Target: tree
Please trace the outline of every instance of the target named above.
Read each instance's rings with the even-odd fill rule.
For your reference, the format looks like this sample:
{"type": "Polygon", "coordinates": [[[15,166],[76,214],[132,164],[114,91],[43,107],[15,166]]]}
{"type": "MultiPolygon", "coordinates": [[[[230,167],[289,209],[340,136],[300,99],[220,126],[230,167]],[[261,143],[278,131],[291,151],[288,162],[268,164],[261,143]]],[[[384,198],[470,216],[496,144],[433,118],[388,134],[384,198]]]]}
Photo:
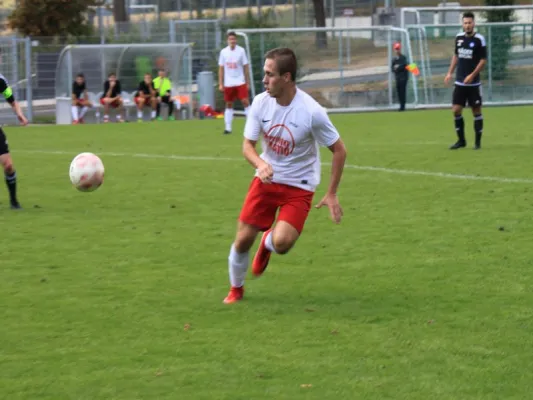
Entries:
{"type": "MultiPolygon", "coordinates": [[[[324,5],[324,0],[313,0],[314,11],[316,24],[317,27],[326,27],[326,15],[324,5]]],[[[327,37],[326,32],[316,32],[316,46],[320,49],[327,48],[327,37]]]]}
{"type": "MultiPolygon", "coordinates": [[[[502,26],[498,27],[491,27],[489,33],[487,46],[490,46],[491,52],[492,76],[494,80],[503,80],[507,74],[507,69],[512,43],[512,34],[510,26],[502,26]]],[[[490,10],[485,12],[487,22],[510,22],[514,21],[513,10],[490,10]]],[[[515,0],[485,0],[485,5],[490,6],[495,6],[514,5],[515,0]]]]}
{"type": "Polygon", "coordinates": [[[127,33],[129,30],[129,24],[126,23],[129,21],[129,16],[126,7],[126,0],[113,0],[113,14],[115,25],[119,33],[127,33]]]}
{"type": "Polygon", "coordinates": [[[91,32],[91,28],[88,23],[87,14],[90,10],[89,7],[100,5],[100,0],[18,0],[18,6],[11,14],[8,18],[8,23],[10,28],[26,36],[42,37],[49,36],[66,36],[70,35],[77,36],[87,35],[91,32]]]}
{"type": "Polygon", "coordinates": [[[126,22],[128,22],[129,18],[126,8],[126,1],[124,0],[113,0],[113,14],[115,23],[126,22]]]}

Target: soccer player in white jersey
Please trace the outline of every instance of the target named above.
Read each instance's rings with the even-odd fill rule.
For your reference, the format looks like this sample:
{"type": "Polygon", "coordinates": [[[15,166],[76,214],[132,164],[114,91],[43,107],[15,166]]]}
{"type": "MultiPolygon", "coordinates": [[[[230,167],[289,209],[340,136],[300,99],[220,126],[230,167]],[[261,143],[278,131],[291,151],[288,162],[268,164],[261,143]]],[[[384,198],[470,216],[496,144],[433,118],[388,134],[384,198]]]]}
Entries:
{"type": "Polygon", "coordinates": [[[329,185],[326,194],[316,207],[328,206],[334,223],[340,223],[343,212],[337,197],[337,192],[346,159],[346,151],[342,139],[323,108],[310,96],[296,87],[295,80],[297,62],[294,52],[286,47],[270,50],[265,56],[263,84],[267,90],[254,98],[245,126],[243,149],[244,157],[256,170],[239,217],[236,237],[230,249],[229,262],[230,292],[224,300],[226,304],[237,302],[243,298],[245,277],[248,267],[250,250],[259,232],[263,231],[261,242],[252,263],[252,273],[259,277],[267,267],[271,253],[286,254],[294,245],[302,231],[310,209],[315,189],[320,181],[321,170],[319,145],[326,146],[333,153],[332,168],[329,185]],[[256,144],[261,138],[263,154],[258,155],[256,144]],[[274,228],[275,215],[279,211],[278,217],[274,228]]]}
{"type": "Polygon", "coordinates": [[[245,51],[241,46],[237,45],[237,35],[233,32],[229,32],[227,36],[228,46],[221,50],[219,58],[219,90],[224,93],[225,109],[224,117],[225,125],[225,129],[224,134],[230,134],[232,130],[232,124],[234,112],[233,105],[236,100],[240,100],[244,108],[246,116],[249,109],[249,102],[248,89],[250,84],[249,79],[249,63],[245,51]]]}

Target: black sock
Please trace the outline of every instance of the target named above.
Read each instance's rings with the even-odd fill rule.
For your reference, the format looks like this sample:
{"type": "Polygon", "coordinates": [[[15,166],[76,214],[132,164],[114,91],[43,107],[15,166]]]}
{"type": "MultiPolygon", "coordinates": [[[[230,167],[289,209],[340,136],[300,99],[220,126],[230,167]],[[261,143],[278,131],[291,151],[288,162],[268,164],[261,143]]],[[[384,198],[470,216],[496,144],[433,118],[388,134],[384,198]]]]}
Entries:
{"type": "Polygon", "coordinates": [[[160,115],[161,104],[158,102],[156,106],[156,116],[159,117],[160,115]]]}
{"type": "Polygon", "coordinates": [[[483,118],[482,114],[476,114],[478,115],[474,115],[474,127],[476,140],[476,144],[480,145],[483,128],[483,118]]]}
{"type": "Polygon", "coordinates": [[[465,142],[464,125],[464,120],[461,114],[460,116],[455,116],[455,127],[456,131],[459,141],[464,142],[465,142]]]}
{"type": "Polygon", "coordinates": [[[18,203],[16,195],[16,173],[14,170],[9,176],[6,172],[5,177],[5,181],[9,192],[11,204],[16,204],[18,203]]]}

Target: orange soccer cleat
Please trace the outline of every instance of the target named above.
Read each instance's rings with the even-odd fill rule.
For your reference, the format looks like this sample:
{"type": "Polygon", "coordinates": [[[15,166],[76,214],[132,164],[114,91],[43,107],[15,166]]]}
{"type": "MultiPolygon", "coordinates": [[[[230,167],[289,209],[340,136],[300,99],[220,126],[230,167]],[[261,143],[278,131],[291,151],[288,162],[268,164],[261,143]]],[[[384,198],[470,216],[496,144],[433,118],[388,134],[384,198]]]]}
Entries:
{"type": "Polygon", "coordinates": [[[235,303],[243,299],[244,291],[244,287],[231,287],[231,288],[227,296],[223,301],[226,304],[230,304],[235,303]]]}
{"type": "Polygon", "coordinates": [[[263,274],[268,265],[271,254],[271,251],[268,250],[265,245],[265,242],[268,235],[273,229],[268,229],[262,236],[261,241],[258,249],[254,257],[252,264],[252,273],[257,277],[263,274]]]}

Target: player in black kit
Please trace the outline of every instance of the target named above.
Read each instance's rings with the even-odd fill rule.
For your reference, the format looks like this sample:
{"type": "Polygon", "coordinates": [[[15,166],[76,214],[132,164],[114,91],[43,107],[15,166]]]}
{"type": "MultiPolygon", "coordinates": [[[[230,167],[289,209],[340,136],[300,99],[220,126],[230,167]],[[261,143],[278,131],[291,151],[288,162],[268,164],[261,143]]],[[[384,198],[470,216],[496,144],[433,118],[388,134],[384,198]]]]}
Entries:
{"type": "Polygon", "coordinates": [[[483,128],[483,118],[481,110],[482,102],[480,74],[486,63],[487,52],[485,38],[474,31],[475,25],[474,14],[470,12],[463,13],[463,28],[464,32],[458,34],[455,39],[454,48],[454,55],[444,82],[448,85],[457,66],[452,108],[455,119],[455,127],[458,137],[458,141],[449,148],[452,149],[458,149],[466,146],[466,142],[464,130],[464,120],[461,112],[467,103],[472,109],[474,119],[475,141],[474,149],[477,150],[481,148],[481,139],[483,128]]]}
{"type": "Polygon", "coordinates": [[[72,114],[73,124],[84,123],[83,118],[88,110],[88,108],[92,107],[92,104],[89,100],[88,94],[86,86],[85,78],[83,74],[79,73],[73,83],[72,92],[72,114]],[[81,108],[81,111],[78,109],[81,108]]]}
{"type": "MultiPolygon", "coordinates": [[[[14,209],[20,209],[21,207],[17,199],[16,190],[16,173],[9,150],[7,139],[5,134],[0,127],[0,163],[4,169],[5,181],[9,191],[11,208],[14,209]]],[[[18,103],[13,96],[13,92],[6,78],[0,73],[0,91],[5,99],[11,106],[17,116],[22,126],[29,124],[25,116],[24,116],[18,103]]]]}

